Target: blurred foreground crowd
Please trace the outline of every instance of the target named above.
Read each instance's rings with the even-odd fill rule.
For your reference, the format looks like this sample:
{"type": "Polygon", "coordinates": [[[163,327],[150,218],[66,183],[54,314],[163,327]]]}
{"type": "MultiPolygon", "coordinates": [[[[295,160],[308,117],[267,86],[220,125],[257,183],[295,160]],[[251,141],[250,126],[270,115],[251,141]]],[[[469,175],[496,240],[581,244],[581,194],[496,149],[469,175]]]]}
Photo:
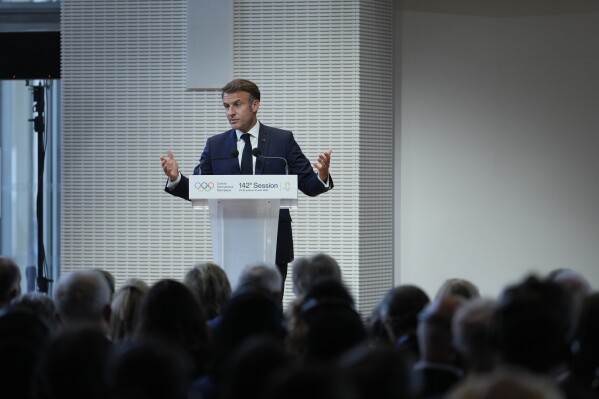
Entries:
{"type": "Polygon", "coordinates": [[[165,279],[150,286],[140,279],[130,279],[117,288],[110,272],[98,269],[77,271],[62,275],[54,288],[53,297],[37,293],[20,294],[20,269],[12,260],[0,257],[0,398],[171,399],[342,399],[599,398],[599,295],[582,275],[567,269],[556,270],[545,276],[531,276],[504,288],[497,298],[482,298],[476,285],[465,279],[448,279],[431,298],[417,285],[399,285],[389,290],[366,318],[357,313],[352,294],[344,284],[341,269],[335,259],[323,253],[297,259],[292,265],[294,300],[284,309],[281,303],[281,277],[277,269],[263,264],[246,268],[233,291],[223,269],[210,262],[195,265],[181,280],[165,279]]]}

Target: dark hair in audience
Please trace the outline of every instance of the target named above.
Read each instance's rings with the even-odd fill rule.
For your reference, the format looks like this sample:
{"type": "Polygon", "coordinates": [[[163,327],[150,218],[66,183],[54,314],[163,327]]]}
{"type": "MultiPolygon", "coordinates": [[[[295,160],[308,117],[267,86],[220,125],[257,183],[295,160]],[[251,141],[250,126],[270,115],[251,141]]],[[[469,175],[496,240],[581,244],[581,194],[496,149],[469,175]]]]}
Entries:
{"type": "Polygon", "coordinates": [[[206,262],[197,264],[187,272],[184,278],[184,283],[192,292],[200,302],[205,310],[207,319],[212,319],[221,313],[223,306],[229,298],[231,294],[231,288],[229,280],[224,270],[216,264],[211,262],[206,262]]]}
{"type": "Polygon", "coordinates": [[[154,340],[141,339],[136,341],[128,341],[118,348],[110,362],[109,381],[112,399],[187,399],[187,391],[191,378],[191,359],[178,346],[172,346],[167,343],[154,340]]]}
{"type": "Polygon", "coordinates": [[[238,290],[224,307],[221,321],[215,339],[217,354],[217,368],[222,369],[233,352],[248,339],[261,336],[265,336],[275,341],[283,342],[286,334],[283,314],[280,302],[274,299],[271,293],[252,287],[238,290]]]}
{"type": "Polygon", "coordinates": [[[51,329],[44,321],[29,309],[9,307],[2,310],[0,316],[0,387],[2,399],[25,399],[33,397],[34,393],[32,389],[36,385],[34,379],[42,354],[46,350],[51,334],[51,329]]]}
{"type": "Polygon", "coordinates": [[[184,285],[174,280],[165,279],[158,282],[150,288],[143,301],[140,316],[139,336],[147,338],[164,340],[168,343],[178,345],[192,357],[196,368],[195,373],[199,375],[206,371],[212,357],[211,342],[203,308],[194,297],[190,290],[184,285]]]}
{"type": "Polygon", "coordinates": [[[298,296],[305,295],[308,290],[317,282],[324,279],[333,279],[341,281],[342,275],[341,270],[336,260],[332,257],[323,253],[319,253],[314,255],[297,259],[292,263],[293,273],[293,287],[294,293],[298,296]]]}
{"type": "Polygon", "coordinates": [[[52,298],[44,294],[37,292],[33,292],[24,294],[12,300],[10,307],[13,309],[21,309],[29,311],[41,318],[43,322],[47,325],[51,332],[54,333],[58,328],[58,324],[55,317],[56,310],[52,298]]]}
{"type": "Polygon", "coordinates": [[[399,338],[408,334],[414,334],[418,325],[418,315],[430,302],[428,295],[419,287],[412,285],[400,285],[389,290],[382,300],[379,310],[381,319],[388,337],[391,343],[396,344],[399,338]]]}
{"type": "Polygon", "coordinates": [[[349,378],[356,391],[358,399],[368,399],[372,398],[383,399],[410,399],[412,390],[408,365],[398,351],[383,347],[371,347],[363,345],[348,352],[341,357],[340,362],[341,367],[347,372],[349,378]]]}
{"type": "Polygon", "coordinates": [[[103,333],[96,329],[84,328],[72,328],[68,330],[64,330],[51,341],[42,363],[40,376],[38,397],[46,399],[82,398],[91,399],[105,399],[108,395],[108,386],[106,376],[107,367],[112,348],[112,344],[103,333]]]}
{"type": "Polygon", "coordinates": [[[307,327],[304,339],[304,349],[303,354],[307,360],[328,361],[334,360],[343,353],[364,341],[367,335],[361,318],[354,308],[353,298],[341,282],[334,280],[322,280],[311,288],[304,298],[301,308],[301,316],[307,327]]]}
{"type": "Polygon", "coordinates": [[[299,363],[283,369],[274,375],[266,389],[263,398],[269,399],[357,399],[347,378],[335,364],[299,363]]]}
{"type": "Polygon", "coordinates": [[[20,287],[21,275],[19,267],[12,259],[4,257],[0,257],[0,308],[8,304],[14,298],[20,295],[21,291],[20,287]]]}
{"type": "Polygon", "coordinates": [[[599,292],[595,292],[587,297],[583,302],[574,339],[574,355],[575,367],[588,371],[594,374],[599,367],[599,292]]]}
{"type": "Polygon", "coordinates": [[[532,275],[520,283],[506,288],[500,296],[494,316],[492,325],[494,338],[504,362],[517,365],[538,373],[548,373],[555,367],[566,359],[571,336],[573,315],[571,299],[566,290],[557,284],[549,281],[543,281],[532,275]]]}
{"type": "Polygon", "coordinates": [[[142,302],[149,289],[148,285],[144,281],[137,279],[129,279],[118,289],[113,297],[110,329],[110,336],[114,342],[119,342],[132,337],[138,328],[142,302]]]}
{"type": "Polygon", "coordinates": [[[282,342],[262,336],[246,339],[238,348],[231,357],[223,379],[222,399],[258,399],[263,397],[264,391],[269,381],[276,372],[295,363],[295,359],[285,350],[282,342]]]}

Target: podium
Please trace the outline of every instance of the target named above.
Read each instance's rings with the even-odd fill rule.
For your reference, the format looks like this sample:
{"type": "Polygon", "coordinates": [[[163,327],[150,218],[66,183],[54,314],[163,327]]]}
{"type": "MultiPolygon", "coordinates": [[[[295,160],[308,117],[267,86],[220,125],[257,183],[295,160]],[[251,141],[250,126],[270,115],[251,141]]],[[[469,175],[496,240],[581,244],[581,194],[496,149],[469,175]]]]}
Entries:
{"type": "Polygon", "coordinates": [[[297,175],[194,175],[189,177],[189,198],[194,209],[209,210],[212,237],[213,257],[214,262],[224,268],[234,290],[237,285],[240,274],[246,267],[260,263],[275,266],[279,212],[282,208],[293,209],[297,208],[297,175]]]}

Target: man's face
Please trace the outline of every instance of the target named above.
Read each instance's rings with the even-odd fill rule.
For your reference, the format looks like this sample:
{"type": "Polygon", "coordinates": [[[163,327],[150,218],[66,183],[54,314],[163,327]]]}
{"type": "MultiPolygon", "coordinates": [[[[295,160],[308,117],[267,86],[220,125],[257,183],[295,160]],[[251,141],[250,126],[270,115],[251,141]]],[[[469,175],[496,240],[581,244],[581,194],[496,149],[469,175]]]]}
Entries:
{"type": "Polygon", "coordinates": [[[250,95],[248,92],[240,91],[241,92],[227,93],[223,93],[223,105],[226,111],[226,115],[232,128],[246,133],[253,127],[257,120],[256,114],[258,110],[260,102],[256,99],[250,102],[250,95]]]}

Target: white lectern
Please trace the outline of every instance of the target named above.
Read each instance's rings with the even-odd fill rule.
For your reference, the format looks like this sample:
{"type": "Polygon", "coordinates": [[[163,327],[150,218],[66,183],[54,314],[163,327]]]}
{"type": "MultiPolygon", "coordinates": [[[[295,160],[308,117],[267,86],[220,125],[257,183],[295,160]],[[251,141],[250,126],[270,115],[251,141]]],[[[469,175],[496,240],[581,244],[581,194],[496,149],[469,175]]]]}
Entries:
{"type": "Polygon", "coordinates": [[[195,209],[209,209],[211,225],[214,262],[223,267],[234,289],[237,285],[239,277],[245,267],[259,263],[275,265],[279,212],[280,208],[296,209],[297,205],[297,175],[194,175],[189,177],[189,197],[195,209]]]}

